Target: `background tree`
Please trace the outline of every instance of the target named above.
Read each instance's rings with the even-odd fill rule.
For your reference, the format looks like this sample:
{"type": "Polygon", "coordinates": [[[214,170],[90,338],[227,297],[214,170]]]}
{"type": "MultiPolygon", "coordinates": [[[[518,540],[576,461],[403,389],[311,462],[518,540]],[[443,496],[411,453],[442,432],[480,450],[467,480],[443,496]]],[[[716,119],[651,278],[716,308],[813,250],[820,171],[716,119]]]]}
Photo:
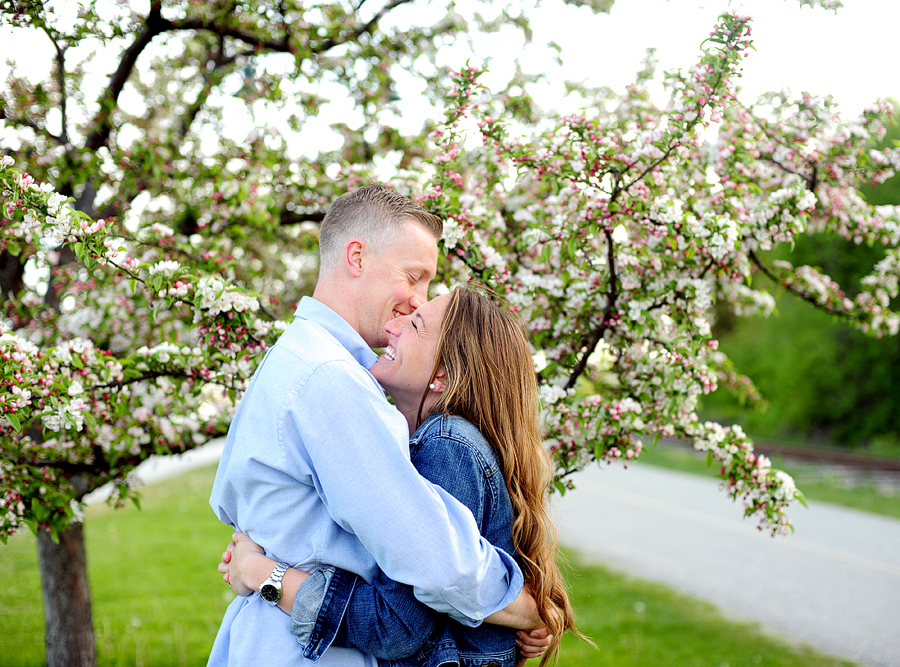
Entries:
{"type": "MultiPolygon", "coordinates": [[[[765,402],[761,405],[742,405],[726,392],[719,391],[703,401],[705,413],[720,419],[736,420],[757,437],[803,440],[807,442],[895,449],[900,440],[900,380],[893,371],[900,363],[900,341],[895,337],[872,338],[847,327],[826,313],[805,307],[762,275],[763,284],[769,282],[776,301],[775,315],[770,318],[737,318],[721,308],[714,328],[722,349],[737,366],[754,379],[765,402]]],[[[775,256],[795,263],[815,265],[842,285],[856,285],[886,253],[884,245],[863,243],[861,239],[845,239],[823,232],[800,236],[792,247],[780,247],[775,256]]],[[[879,185],[860,183],[859,192],[873,206],[900,206],[900,175],[896,174],[879,185]]],[[[900,141],[900,117],[896,113],[884,136],[870,146],[878,152],[898,146],[900,141]]]]}
{"type": "MultiPolygon", "coordinates": [[[[18,132],[3,154],[14,156],[27,175],[4,163],[6,214],[19,224],[4,224],[0,268],[5,327],[16,333],[4,337],[0,478],[3,482],[1,537],[26,524],[38,533],[46,618],[49,665],[92,664],[95,654],[78,502],[89,492],[110,481],[117,487],[111,502],[121,504],[131,493],[130,471],[149,455],[182,452],[225,432],[237,393],[303,293],[312,293],[318,225],[329,202],[370,175],[376,157],[394,150],[400,167],[421,156],[424,138],[403,136],[390,125],[394,76],[409,70],[420,80],[423,95],[437,96],[445,71],[431,63],[435,49],[464,35],[469,26],[451,3],[434,24],[382,30],[379,23],[410,1],[309,3],[216,1],[151,3],[141,12],[126,2],[82,2],[73,16],[73,3],[3,2],[3,22],[28,31],[53,52],[52,76],[34,85],[13,70],[1,95],[0,120],[18,132]],[[355,126],[342,125],[346,141],[339,151],[309,155],[295,149],[324,103],[323,89],[343,99],[355,126]],[[236,103],[255,126],[247,137],[229,138],[224,117],[236,103]],[[88,71],[105,62],[109,82],[94,93],[88,71]],[[79,213],[77,231],[65,227],[73,212],[79,213]]],[[[500,17],[527,28],[523,9],[500,8],[500,17]]],[[[496,30],[504,21],[490,24],[469,16],[479,29],[496,30]]]]}
{"type": "MultiPolygon", "coordinates": [[[[747,286],[752,274],[769,274],[795,293],[873,333],[897,333],[898,319],[887,306],[897,289],[897,210],[874,210],[855,194],[857,185],[888,178],[898,158],[890,151],[867,152],[869,139],[880,134],[889,105],[880,104],[849,124],[832,114],[826,100],[772,96],[746,109],[734,97],[734,74],[750,45],[747,19],[723,15],[693,69],[663,76],[672,102],[660,109],[645,90],[655,71],[651,60],[624,94],[579,88],[586,110],[561,118],[535,108],[523,74],[492,94],[480,87],[475,66],[452,72],[435,64],[435,50],[470,27],[453,6],[432,26],[381,30],[378,25],[407,2],[302,5],[286,2],[152,2],[145,14],[121,4],[86,3],[66,29],[41,2],[6,2],[6,21],[45,34],[54,55],[54,77],[34,86],[12,73],[0,103],[5,127],[18,129],[1,162],[4,321],[0,429],[3,537],[27,524],[38,533],[45,601],[49,664],[91,664],[93,647],[78,509],[84,494],[106,482],[115,483],[114,503],[132,496],[130,471],[150,454],[182,452],[224,432],[238,394],[300,297],[314,286],[317,227],[330,200],[361,182],[388,179],[446,218],[441,280],[480,278],[504,294],[531,327],[547,421],[548,443],[557,458],[560,490],[571,486],[571,474],[593,460],[632,459],[641,453],[641,438],[682,435],[719,462],[727,490],[770,531],[788,528],[784,509],[797,494],[789,477],[772,469],[739,428],[699,421],[697,399],[720,383],[752,391],[718,351],[706,317],[715,299],[729,301],[741,314],[771,306],[771,297],[747,286]],[[794,239],[807,224],[886,246],[886,254],[849,300],[821,272],[768,261],[761,252],[794,239]],[[419,77],[424,94],[444,99],[448,117],[425,132],[406,137],[392,122],[393,80],[406,72],[419,77]],[[346,98],[357,114],[339,126],[345,141],[339,150],[303,153],[295,145],[313,125],[327,89],[346,98]],[[92,97],[83,59],[89,45],[111,64],[108,85],[92,97]],[[254,127],[246,140],[229,138],[224,115],[233,104],[245,107],[254,127]],[[50,576],[64,559],[76,564],[62,579],[50,576]],[[719,139],[708,141],[708,125],[719,125],[719,139]]],[[[524,9],[494,9],[491,20],[472,16],[471,27],[490,31],[510,22],[528,31],[524,9]]]]}

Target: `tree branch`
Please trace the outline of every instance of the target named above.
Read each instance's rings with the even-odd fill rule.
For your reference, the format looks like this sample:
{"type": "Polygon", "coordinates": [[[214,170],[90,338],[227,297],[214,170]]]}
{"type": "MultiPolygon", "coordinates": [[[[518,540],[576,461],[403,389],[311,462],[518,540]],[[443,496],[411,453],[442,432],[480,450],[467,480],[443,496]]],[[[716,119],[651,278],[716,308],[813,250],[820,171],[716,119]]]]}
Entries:
{"type": "Polygon", "coordinates": [[[578,379],[587,367],[588,359],[594,351],[608,328],[618,295],[617,275],[615,265],[616,258],[614,242],[611,231],[604,229],[604,233],[608,244],[607,259],[610,271],[609,288],[607,292],[607,303],[601,325],[593,333],[587,343],[587,347],[570,375],[565,387],[568,391],[576,385],[578,379]]]}
{"type": "MultiPolygon", "coordinates": [[[[643,179],[649,173],[669,158],[676,149],[681,146],[681,142],[675,137],[676,141],[670,145],[663,155],[632,180],[631,182],[624,186],[623,190],[627,191],[636,183],[643,179]]],[[[693,120],[688,123],[682,135],[687,133],[695,125],[696,125],[702,116],[702,105],[697,111],[693,120]]],[[[717,89],[722,79],[723,73],[719,70],[718,76],[712,87],[713,90],[717,89]]]]}
{"type": "Polygon", "coordinates": [[[29,117],[26,115],[13,121],[14,126],[27,127],[31,129],[39,136],[43,136],[51,140],[55,143],[60,145],[63,143],[60,136],[55,135],[46,128],[39,125],[29,117]]]}
{"type": "MultiPolygon", "coordinates": [[[[347,43],[351,38],[356,39],[363,35],[372,31],[380,19],[397,7],[412,1],[413,0],[393,0],[379,10],[376,15],[365,24],[359,27],[343,39],[339,40],[334,40],[330,38],[322,43],[319,48],[314,50],[317,53],[322,53],[340,44],[347,43]]],[[[360,7],[363,5],[361,1],[360,7]]]]}
{"type": "Polygon", "coordinates": [[[112,128],[112,113],[117,103],[118,98],[134,67],[139,56],[155,37],[163,32],[168,22],[162,18],[161,12],[162,4],[161,0],[155,0],[152,4],[143,29],[133,44],[125,51],[118,67],[111,77],[109,85],[100,101],[100,110],[93,120],[93,129],[85,141],[85,148],[92,151],[96,151],[108,141],[112,128]]]}
{"type": "Polygon", "coordinates": [[[773,271],[763,264],[763,263],[752,249],[748,252],[748,256],[754,263],[760,271],[774,282],[795,295],[827,313],[840,317],[844,319],[848,319],[847,314],[841,311],[838,311],[820,303],[812,296],[790,285],[786,282],[775,275],[773,271]]]}
{"type": "MultiPolygon", "coordinates": [[[[191,379],[198,379],[195,374],[179,369],[168,369],[161,371],[148,371],[137,377],[121,381],[111,382],[103,384],[93,385],[84,389],[85,393],[89,393],[111,389],[117,389],[138,382],[164,377],[191,379]]],[[[237,391],[243,391],[244,387],[239,386],[220,380],[200,378],[205,383],[216,385],[237,391]]],[[[259,342],[254,339],[254,342],[259,342]]]]}
{"type": "Polygon", "coordinates": [[[317,211],[305,212],[291,211],[287,209],[283,209],[280,215],[280,224],[284,226],[304,223],[308,222],[320,223],[325,219],[326,211],[317,211]]]}
{"type": "MultiPolygon", "coordinates": [[[[808,176],[796,170],[792,169],[781,163],[772,156],[767,156],[770,162],[771,162],[784,171],[802,178],[807,184],[810,190],[814,190],[816,184],[815,181],[815,177],[808,176]]],[[[815,167],[813,167],[814,173],[815,175],[815,167]]]]}
{"type": "Polygon", "coordinates": [[[69,143],[69,139],[67,129],[68,122],[67,109],[67,91],[65,79],[65,49],[60,46],[51,34],[47,32],[56,51],[56,78],[60,96],[61,126],[61,130],[58,139],[60,144],[65,145],[69,143]]]}
{"type": "Polygon", "coordinates": [[[712,268],[715,264],[714,260],[710,260],[708,264],[706,265],[701,273],[698,278],[702,280],[712,268]]]}
{"type": "MultiPolygon", "coordinates": [[[[100,446],[93,446],[95,460],[88,462],[78,463],[60,459],[38,459],[26,462],[30,465],[41,467],[49,467],[60,470],[69,475],[84,474],[95,475],[99,473],[109,473],[113,470],[100,446]]],[[[114,468],[119,469],[134,468],[147,459],[149,455],[156,454],[156,447],[152,442],[141,447],[141,453],[118,457],[114,468]]],[[[181,448],[175,448],[175,442],[168,455],[180,454],[198,447],[190,438],[182,437],[180,440],[181,448]]],[[[220,427],[204,432],[208,442],[227,433],[227,427],[220,427]]],[[[78,501],[84,496],[107,482],[102,482],[85,489],[79,490],[78,501]]],[[[22,464],[22,459],[7,455],[0,457],[0,459],[15,464],[22,464]]],[[[108,481],[114,481],[115,477],[108,481]]]]}

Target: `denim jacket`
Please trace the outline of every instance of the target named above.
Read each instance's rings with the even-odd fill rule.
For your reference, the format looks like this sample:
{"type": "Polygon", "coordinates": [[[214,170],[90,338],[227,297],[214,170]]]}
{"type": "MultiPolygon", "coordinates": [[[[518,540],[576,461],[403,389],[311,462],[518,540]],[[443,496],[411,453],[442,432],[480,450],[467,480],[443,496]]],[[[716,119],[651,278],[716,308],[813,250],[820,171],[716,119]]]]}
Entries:
{"type": "MultiPolygon", "coordinates": [[[[292,631],[304,649],[304,657],[316,661],[329,646],[353,646],[378,658],[380,665],[395,667],[458,665],[462,667],[514,667],[516,659],[515,630],[490,624],[467,627],[417,601],[411,587],[391,580],[380,572],[370,585],[353,573],[336,568],[327,568],[316,573],[304,582],[295,599],[292,616],[292,631]]],[[[510,554],[514,553],[512,537],[513,509],[502,473],[491,447],[474,425],[459,417],[435,414],[425,420],[410,441],[410,458],[420,474],[456,497],[472,511],[482,535],[495,546],[510,554]]]]}

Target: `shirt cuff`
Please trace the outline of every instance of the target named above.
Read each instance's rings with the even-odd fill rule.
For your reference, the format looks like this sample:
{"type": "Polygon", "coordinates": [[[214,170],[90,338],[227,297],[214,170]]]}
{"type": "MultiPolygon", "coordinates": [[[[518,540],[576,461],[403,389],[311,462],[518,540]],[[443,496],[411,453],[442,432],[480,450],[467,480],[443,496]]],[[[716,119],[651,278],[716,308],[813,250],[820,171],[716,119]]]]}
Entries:
{"type": "Polygon", "coordinates": [[[448,612],[451,618],[468,627],[478,627],[487,617],[514,602],[521,592],[524,585],[524,578],[520,568],[515,559],[501,549],[494,548],[507,571],[505,580],[507,587],[503,596],[495,605],[485,608],[480,607],[460,590],[457,586],[445,588],[441,593],[441,597],[452,609],[448,612]]]}

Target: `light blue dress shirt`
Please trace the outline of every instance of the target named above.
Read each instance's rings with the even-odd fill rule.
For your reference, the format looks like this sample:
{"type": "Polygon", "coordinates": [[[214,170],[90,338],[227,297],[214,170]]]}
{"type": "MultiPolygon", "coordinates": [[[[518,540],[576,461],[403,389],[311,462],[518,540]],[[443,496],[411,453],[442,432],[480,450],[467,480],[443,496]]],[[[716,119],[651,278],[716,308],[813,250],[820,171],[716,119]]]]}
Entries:
{"type": "MultiPolygon", "coordinates": [[[[294,319],[258,368],[237,410],[216,475],[210,502],[218,517],[266,547],[268,556],[309,572],[330,564],[357,573],[370,583],[379,567],[395,580],[413,585],[418,600],[468,625],[477,625],[483,618],[513,602],[524,584],[515,560],[483,539],[469,510],[442,489],[423,480],[409,461],[407,421],[387,401],[369,370],[377,358],[356,331],[331,309],[311,298],[303,298],[294,319]]],[[[241,665],[292,666],[310,664],[290,629],[291,617],[255,595],[234,600],[228,607],[209,659],[210,666],[241,665]]],[[[316,665],[374,667],[375,659],[356,650],[331,647],[316,665]]]]}

